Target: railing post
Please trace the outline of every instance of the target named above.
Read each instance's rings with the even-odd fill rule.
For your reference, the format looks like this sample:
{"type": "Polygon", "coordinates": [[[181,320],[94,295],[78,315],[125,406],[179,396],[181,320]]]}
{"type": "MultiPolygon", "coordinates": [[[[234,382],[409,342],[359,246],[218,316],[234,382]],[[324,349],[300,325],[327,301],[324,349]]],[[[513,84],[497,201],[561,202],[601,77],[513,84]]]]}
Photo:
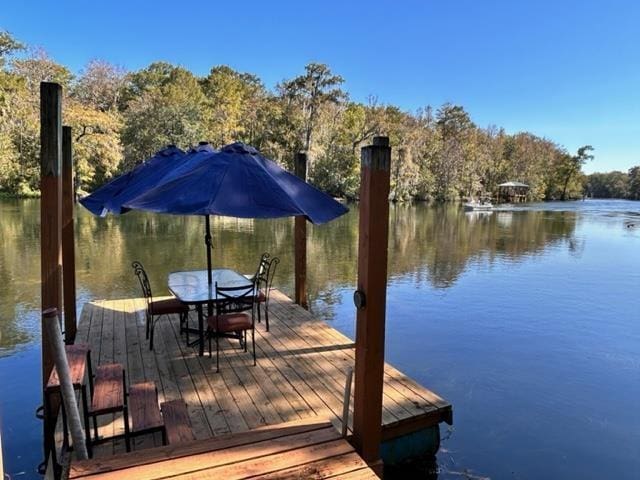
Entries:
{"type": "Polygon", "coordinates": [[[361,149],[361,175],[359,220],[358,281],[354,299],[357,309],[355,365],[354,414],[353,421],[353,439],[355,447],[365,461],[381,474],[380,446],[382,437],[382,407],[387,269],[390,172],[391,149],[387,137],[375,137],[372,145],[361,149]]]}
{"type": "MultiPolygon", "coordinates": [[[[294,241],[295,263],[294,261],[295,279],[295,302],[305,308],[308,308],[306,283],[307,269],[307,231],[306,218],[303,216],[296,216],[294,222],[294,241]]],[[[295,174],[305,182],[307,178],[307,153],[300,152],[295,155],[295,174]]]]}
{"type": "MultiPolygon", "coordinates": [[[[40,136],[41,150],[40,154],[41,174],[40,184],[41,192],[41,296],[41,305],[42,311],[52,308],[62,309],[62,235],[61,226],[62,212],[61,203],[62,185],[61,178],[62,132],[61,118],[62,114],[62,87],[55,83],[41,82],[40,87],[40,136]]],[[[41,323],[42,367],[42,390],[44,398],[44,390],[53,366],[53,353],[51,340],[48,336],[44,316],[41,323]]],[[[44,424],[44,439],[45,461],[47,461],[53,445],[53,435],[59,402],[52,402],[49,409],[45,409],[44,424]]]]}
{"type": "Polygon", "coordinates": [[[72,344],[75,339],[77,329],[76,308],[75,250],[74,241],[74,215],[75,193],[73,176],[72,129],[68,126],[64,126],[62,136],[62,252],[63,286],[64,314],[65,333],[64,337],[67,344],[72,344]]]}

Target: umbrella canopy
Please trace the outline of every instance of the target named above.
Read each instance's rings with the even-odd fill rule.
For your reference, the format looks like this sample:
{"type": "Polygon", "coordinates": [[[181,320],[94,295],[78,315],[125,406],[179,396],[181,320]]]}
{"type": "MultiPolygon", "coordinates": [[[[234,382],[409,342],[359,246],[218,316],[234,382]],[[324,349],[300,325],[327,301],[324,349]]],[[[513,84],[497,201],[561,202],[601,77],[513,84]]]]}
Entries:
{"type": "Polygon", "coordinates": [[[130,210],[122,205],[127,202],[154,187],[162,180],[173,178],[173,175],[180,175],[184,168],[189,168],[190,162],[198,160],[199,155],[215,151],[209,144],[202,144],[186,153],[175,146],[171,145],[159,151],[152,157],[137,166],[132,170],[116,178],[80,200],[81,204],[95,215],[105,216],[109,213],[116,214],[123,214],[130,210]]]}
{"type": "Polygon", "coordinates": [[[331,197],[278,166],[275,162],[264,157],[253,147],[240,143],[224,146],[220,151],[204,153],[193,160],[158,183],[155,187],[124,203],[125,208],[183,215],[216,215],[245,218],[276,218],[290,216],[304,216],[315,225],[325,223],[346,213],[348,209],[331,197]]]}

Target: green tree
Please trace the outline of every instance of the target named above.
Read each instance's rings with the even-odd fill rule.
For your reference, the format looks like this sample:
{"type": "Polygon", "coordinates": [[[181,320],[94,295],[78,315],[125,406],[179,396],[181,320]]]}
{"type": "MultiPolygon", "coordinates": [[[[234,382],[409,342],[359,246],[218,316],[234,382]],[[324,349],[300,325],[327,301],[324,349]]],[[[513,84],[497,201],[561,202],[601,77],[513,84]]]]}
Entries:
{"type": "Polygon", "coordinates": [[[206,98],[196,77],[187,70],[164,63],[156,63],[143,70],[130,75],[130,85],[125,95],[129,100],[123,113],[124,121],[122,136],[125,158],[124,167],[128,169],[149,157],[168,144],[174,144],[186,149],[207,137],[205,121],[208,115],[206,98]]]}
{"type": "Polygon", "coordinates": [[[559,165],[558,170],[562,187],[561,200],[566,200],[567,198],[568,188],[570,183],[581,170],[582,166],[588,161],[593,159],[595,157],[589,152],[593,151],[593,146],[587,145],[579,148],[576,155],[564,155],[562,160],[559,165]]]}
{"type": "Polygon", "coordinates": [[[305,66],[305,74],[280,83],[277,88],[287,107],[287,114],[291,116],[292,122],[297,128],[302,149],[306,151],[311,151],[313,138],[321,111],[326,106],[330,104],[338,104],[346,99],[346,95],[340,87],[344,81],[341,76],[333,74],[327,65],[315,63],[311,63],[305,66]]]}
{"type": "Polygon", "coordinates": [[[235,141],[241,141],[251,144],[260,143],[260,130],[264,129],[264,118],[260,113],[266,106],[266,91],[260,79],[254,75],[235,71],[227,66],[217,66],[212,68],[208,76],[201,81],[202,88],[206,98],[208,109],[207,127],[211,141],[217,145],[223,145],[235,141]]]}
{"type": "Polygon", "coordinates": [[[640,166],[635,166],[630,169],[628,173],[628,197],[633,200],[640,200],[640,166]]]}

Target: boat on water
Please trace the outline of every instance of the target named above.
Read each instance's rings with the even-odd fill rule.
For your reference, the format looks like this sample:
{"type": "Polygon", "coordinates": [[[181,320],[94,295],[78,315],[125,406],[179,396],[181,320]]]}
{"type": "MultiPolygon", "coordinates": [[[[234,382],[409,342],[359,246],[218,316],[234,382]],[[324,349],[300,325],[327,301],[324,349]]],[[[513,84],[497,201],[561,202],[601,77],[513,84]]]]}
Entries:
{"type": "Polygon", "coordinates": [[[493,211],[494,207],[490,200],[485,198],[477,200],[472,200],[464,204],[464,210],[468,212],[475,211],[493,211]]]}

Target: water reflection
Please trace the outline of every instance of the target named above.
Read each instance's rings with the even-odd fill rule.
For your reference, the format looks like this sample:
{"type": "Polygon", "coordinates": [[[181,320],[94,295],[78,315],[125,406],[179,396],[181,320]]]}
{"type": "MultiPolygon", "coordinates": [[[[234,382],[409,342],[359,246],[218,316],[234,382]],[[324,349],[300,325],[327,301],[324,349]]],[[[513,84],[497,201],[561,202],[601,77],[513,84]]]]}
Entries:
{"type": "MultiPolygon", "coordinates": [[[[570,212],[504,211],[489,215],[470,215],[455,205],[425,206],[393,205],[390,212],[389,273],[391,279],[410,276],[415,283],[428,282],[432,287],[443,289],[451,287],[468,267],[479,259],[493,261],[497,256],[514,261],[559,244],[566,244],[571,251],[580,254],[579,240],[573,238],[576,222],[576,215],[570,212]]],[[[141,260],[150,273],[153,286],[158,293],[165,293],[166,273],[179,269],[200,268],[204,265],[203,218],[132,213],[119,217],[98,218],[79,208],[76,225],[78,286],[81,299],[109,298],[138,294],[129,264],[135,259],[141,260]]],[[[39,309],[39,202],[32,201],[3,201],[0,205],[0,234],[3,240],[0,249],[0,280],[2,284],[1,331],[0,348],[4,355],[33,338],[35,330],[23,322],[26,313],[39,309]]],[[[255,269],[256,260],[264,250],[282,258],[278,277],[279,287],[288,292],[292,291],[293,265],[293,231],[291,219],[260,220],[213,218],[214,263],[249,272],[255,269]]],[[[331,224],[309,228],[308,279],[311,301],[320,300],[329,316],[336,292],[356,283],[356,269],[358,216],[357,205],[351,205],[351,212],[331,224]]]]}

